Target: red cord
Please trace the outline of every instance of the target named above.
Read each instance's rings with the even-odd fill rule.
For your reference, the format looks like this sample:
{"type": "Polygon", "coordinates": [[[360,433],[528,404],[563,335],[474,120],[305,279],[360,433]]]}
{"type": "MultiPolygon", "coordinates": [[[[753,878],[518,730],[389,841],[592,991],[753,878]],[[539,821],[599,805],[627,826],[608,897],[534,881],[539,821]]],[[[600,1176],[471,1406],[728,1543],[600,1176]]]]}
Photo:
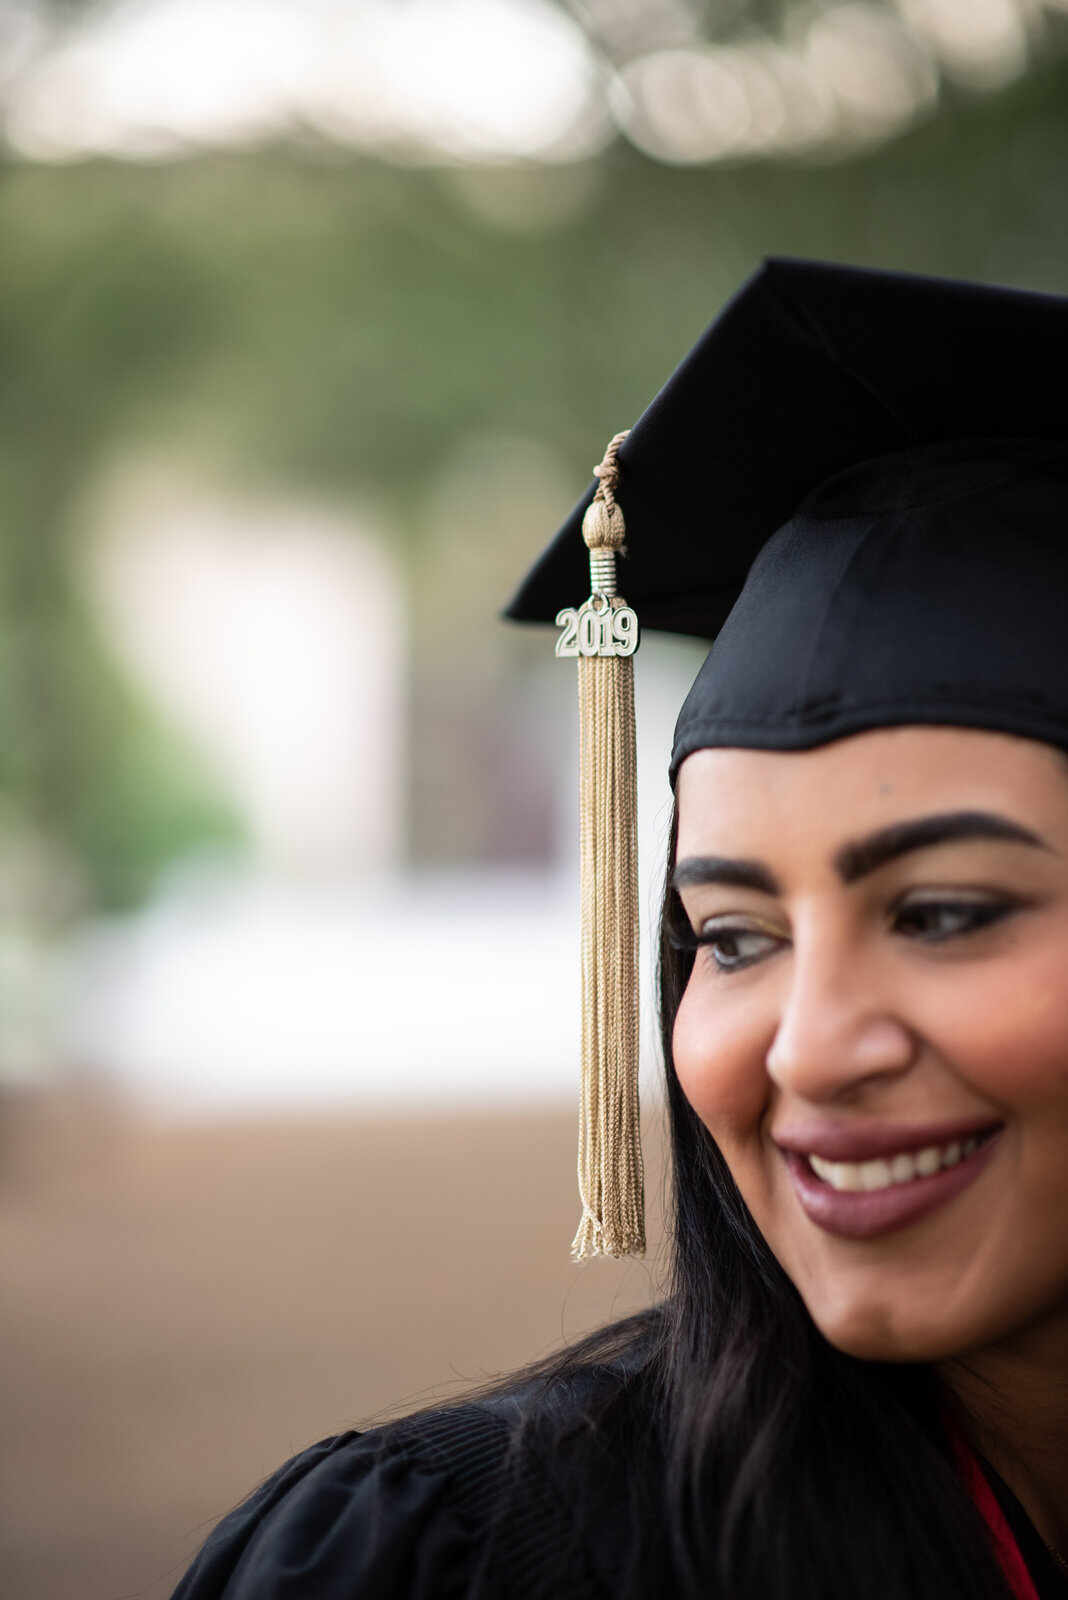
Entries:
{"type": "Polygon", "coordinates": [[[976,1457],[956,1428],[950,1426],[949,1433],[959,1477],[987,1526],[997,1559],[1015,1600],[1039,1600],[1038,1594],[1009,1525],[976,1457]]]}

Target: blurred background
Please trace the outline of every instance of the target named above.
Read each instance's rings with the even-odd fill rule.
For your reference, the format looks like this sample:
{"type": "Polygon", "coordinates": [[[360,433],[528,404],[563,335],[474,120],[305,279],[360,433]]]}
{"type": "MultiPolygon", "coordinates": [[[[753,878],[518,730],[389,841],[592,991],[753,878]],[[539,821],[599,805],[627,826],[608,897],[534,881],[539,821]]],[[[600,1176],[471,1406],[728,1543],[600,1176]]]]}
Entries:
{"type": "MultiPolygon", "coordinates": [[[[610,436],[633,420],[735,285],[768,253],[791,253],[1068,291],[1068,3],[1039,0],[0,0],[0,1277],[0,1586],[21,1600],[163,1598],[215,1518],[285,1456],[316,1437],[481,1381],[657,1294],[662,1181],[648,947],[644,1030],[653,1247],[647,1264],[571,1266],[577,960],[574,681],[546,633],[496,621],[513,583],[584,487],[610,436]]],[[[674,716],[702,646],[648,637],[637,660],[644,905],[654,909],[667,820],[666,762],[674,716]]]]}

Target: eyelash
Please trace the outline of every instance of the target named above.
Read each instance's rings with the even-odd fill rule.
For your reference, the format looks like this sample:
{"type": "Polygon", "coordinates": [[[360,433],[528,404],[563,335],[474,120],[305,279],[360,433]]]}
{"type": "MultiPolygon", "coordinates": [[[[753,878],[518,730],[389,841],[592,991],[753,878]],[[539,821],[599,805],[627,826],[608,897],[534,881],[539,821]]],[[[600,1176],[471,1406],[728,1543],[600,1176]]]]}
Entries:
{"type": "Polygon", "coordinates": [[[749,937],[776,940],[782,937],[767,929],[748,925],[742,922],[721,922],[711,932],[695,933],[690,928],[670,930],[669,941],[677,949],[694,953],[702,949],[707,951],[714,969],[724,975],[741,970],[761,959],[760,955],[726,961],[717,956],[715,947],[729,941],[749,937]]]}
{"type": "MultiPolygon", "coordinates": [[[[891,931],[922,943],[937,944],[983,931],[1010,916],[1019,908],[1019,902],[1008,898],[950,897],[904,899],[891,909],[889,923],[891,931]],[[933,926],[934,919],[948,917],[956,924],[938,929],[933,926]],[[924,914],[931,920],[924,926],[924,914]]],[[[761,960],[770,951],[724,960],[715,948],[748,936],[784,944],[787,939],[771,930],[739,922],[720,922],[707,932],[695,933],[691,929],[670,931],[669,940],[675,948],[687,951],[707,950],[713,969],[724,976],[743,970],[761,960]]]]}
{"type": "Polygon", "coordinates": [[[1019,902],[1006,898],[950,897],[936,898],[932,896],[903,901],[895,910],[895,931],[903,932],[910,917],[917,937],[934,944],[980,931],[1004,919],[1018,909],[1019,902]],[[924,912],[958,918],[957,926],[938,930],[929,927],[924,935],[918,928],[924,912]]]}

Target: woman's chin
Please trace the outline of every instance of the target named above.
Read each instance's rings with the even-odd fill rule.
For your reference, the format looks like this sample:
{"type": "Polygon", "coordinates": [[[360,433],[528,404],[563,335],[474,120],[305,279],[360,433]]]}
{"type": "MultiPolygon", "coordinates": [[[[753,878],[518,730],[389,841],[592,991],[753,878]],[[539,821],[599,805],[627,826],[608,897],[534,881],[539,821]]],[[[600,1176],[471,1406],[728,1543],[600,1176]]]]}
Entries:
{"type": "Polygon", "coordinates": [[[977,1330],[950,1325],[933,1309],[929,1315],[898,1306],[869,1302],[830,1306],[806,1301],[810,1314],[823,1337],[836,1349],[857,1359],[890,1363],[937,1362],[958,1354],[981,1338],[977,1330]]]}

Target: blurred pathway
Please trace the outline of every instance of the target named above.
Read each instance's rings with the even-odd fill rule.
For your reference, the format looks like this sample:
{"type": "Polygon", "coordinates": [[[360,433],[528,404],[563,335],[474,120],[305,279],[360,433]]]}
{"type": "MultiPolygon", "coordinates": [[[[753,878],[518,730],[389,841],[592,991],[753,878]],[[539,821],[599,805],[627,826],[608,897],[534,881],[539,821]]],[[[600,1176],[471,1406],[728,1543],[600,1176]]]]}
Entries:
{"type": "MultiPolygon", "coordinates": [[[[58,1097],[0,1104],[0,1507],[0,1592],[23,1600],[162,1600],[213,1521],[287,1455],[323,1435],[508,1369],[653,1296],[651,1267],[599,1261],[575,1268],[567,1257],[575,1220],[573,1116],[569,1110],[483,1115],[182,1126],[144,1123],[115,1105],[58,1097]]],[[[660,1165],[650,1149],[651,1236],[659,1238],[660,1165]]]]}

